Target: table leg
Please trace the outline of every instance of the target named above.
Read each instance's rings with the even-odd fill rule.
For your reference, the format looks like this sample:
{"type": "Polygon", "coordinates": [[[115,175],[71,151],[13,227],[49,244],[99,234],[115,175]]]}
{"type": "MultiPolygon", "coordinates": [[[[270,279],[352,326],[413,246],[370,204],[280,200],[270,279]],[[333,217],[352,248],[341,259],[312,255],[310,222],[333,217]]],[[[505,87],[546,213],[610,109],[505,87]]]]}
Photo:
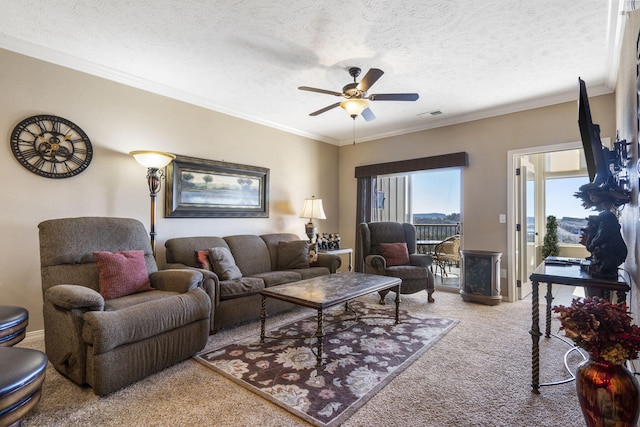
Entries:
{"type": "Polygon", "coordinates": [[[400,296],[400,289],[401,285],[398,285],[395,289],[396,296],[395,301],[395,324],[399,324],[399,316],[400,296]]]}
{"type": "Polygon", "coordinates": [[[317,320],[317,329],[316,333],[317,345],[317,357],[316,355],[317,362],[317,366],[322,365],[323,343],[324,334],[323,333],[323,314],[322,309],[318,309],[317,320]]]}
{"type": "Polygon", "coordinates": [[[539,327],[539,285],[537,281],[532,281],[532,324],[530,332],[532,339],[532,392],[539,394],[539,340],[541,335],[539,327]]]}
{"type": "Polygon", "coordinates": [[[553,298],[552,291],[552,283],[547,283],[546,304],[546,320],[545,337],[550,339],[551,323],[551,306],[553,298]]]}
{"type": "Polygon", "coordinates": [[[266,297],[262,295],[261,308],[261,315],[260,313],[261,324],[260,343],[264,343],[265,339],[265,333],[266,311],[266,297]]]}

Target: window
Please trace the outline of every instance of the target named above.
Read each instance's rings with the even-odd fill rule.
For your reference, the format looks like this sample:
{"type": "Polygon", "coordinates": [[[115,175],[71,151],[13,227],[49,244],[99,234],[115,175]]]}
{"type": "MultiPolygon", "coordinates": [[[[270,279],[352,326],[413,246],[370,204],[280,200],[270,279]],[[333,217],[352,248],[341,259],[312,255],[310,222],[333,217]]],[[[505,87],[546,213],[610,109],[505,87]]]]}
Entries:
{"type": "Polygon", "coordinates": [[[558,222],[558,240],[560,244],[579,244],[581,231],[586,225],[588,216],[592,214],[583,207],[580,200],[573,195],[580,187],[589,182],[583,153],[581,149],[544,153],[545,159],[544,185],[545,191],[545,218],[550,215],[555,216],[558,222]]]}
{"type": "Polygon", "coordinates": [[[416,224],[456,224],[460,223],[461,179],[459,168],[443,169],[410,174],[409,195],[409,222],[416,224]]]}
{"type": "Polygon", "coordinates": [[[583,177],[567,178],[553,178],[545,180],[545,190],[546,206],[545,218],[550,215],[556,216],[558,224],[558,242],[561,244],[579,244],[580,239],[581,229],[585,227],[587,223],[586,219],[589,214],[581,204],[580,200],[573,196],[580,186],[589,182],[588,176],[583,177]]]}
{"type": "Polygon", "coordinates": [[[385,175],[377,177],[377,193],[376,197],[377,221],[409,222],[416,225],[417,240],[440,240],[456,234],[460,234],[461,210],[461,169],[456,167],[415,172],[404,174],[385,175]]]}

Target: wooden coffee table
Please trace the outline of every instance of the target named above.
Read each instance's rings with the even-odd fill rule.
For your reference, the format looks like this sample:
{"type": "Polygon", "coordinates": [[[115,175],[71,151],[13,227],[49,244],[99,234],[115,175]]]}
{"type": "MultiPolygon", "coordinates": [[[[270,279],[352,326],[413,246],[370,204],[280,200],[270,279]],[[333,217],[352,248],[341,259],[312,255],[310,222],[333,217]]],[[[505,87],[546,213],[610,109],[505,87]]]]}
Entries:
{"type": "Polygon", "coordinates": [[[315,309],[317,310],[317,330],[315,334],[317,341],[317,365],[322,365],[323,341],[324,336],[323,327],[323,310],[348,302],[358,297],[371,293],[384,290],[392,290],[396,293],[395,304],[395,323],[399,324],[399,312],[401,279],[392,277],[353,272],[327,275],[271,287],[262,291],[261,324],[260,342],[264,344],[265,336],[266,310],[266,298],[272,298],[315,309]]]}

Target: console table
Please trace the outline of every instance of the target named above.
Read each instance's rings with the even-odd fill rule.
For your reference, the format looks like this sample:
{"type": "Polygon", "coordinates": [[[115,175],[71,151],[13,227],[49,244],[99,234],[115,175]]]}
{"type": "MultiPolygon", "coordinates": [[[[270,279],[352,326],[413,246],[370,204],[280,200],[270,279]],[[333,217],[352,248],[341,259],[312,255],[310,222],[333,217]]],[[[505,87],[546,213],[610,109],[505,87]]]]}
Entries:
{"type": "Polygon", "coordinates": [[[539,393],[539,387],[558,384],[558,383],[539,384],[539,342],[541,335],[539,324],[539,283],[547,283],[546,302],[546,320],[545,337],[550,338],[551,320],[552,284],[577,286],[602,289],[609,292],[616,291],[618,304],[626,301],[626,293],[630,290],[630,286],[619,276],[616,280],[608,279],[593,278],[588,272],[582,270],[580,265],[569,262],[562,264],[546,264],[542,262],[529,277],[532,283],[532,324],[530,332],[532,339],[532,388],[534,393],[539,393]]]}

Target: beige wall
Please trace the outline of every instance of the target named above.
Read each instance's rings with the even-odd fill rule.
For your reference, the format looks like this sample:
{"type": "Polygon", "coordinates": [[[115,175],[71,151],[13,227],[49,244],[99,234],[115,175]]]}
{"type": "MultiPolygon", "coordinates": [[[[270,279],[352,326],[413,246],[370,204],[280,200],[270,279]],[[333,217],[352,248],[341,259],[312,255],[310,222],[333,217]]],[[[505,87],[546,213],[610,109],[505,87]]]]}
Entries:
{"type": "Polygon", "coordinates": [[[0,222],[2,241],[0,245],[0,304],[25,306],[30,312],[30,331],[43,329],[42,316],[37,223],[46,219],[71,216],[118,216],[138,218],[149,228],[149,197],[144,168],[126,153],[138,149],[152,149],[201,158],[265,167],[270,169],[270,217],[266,219],[169,219],[163,217],[164,191],[158,197],[158,261],[164,262],[164,242],[167,238],[179,236],[280,232],[294,232],[304,239],[304,219],[297,218],[304,199],[313,195],[323,199],[327,219],[317,221],[320,231],[333,232],[338,230],[338,176],[326,169],[327,165],[338,165],[338,147],[301,137],[190,105],[0,49],[0,134],[3,140],[0,158],[1,199],[0,222]],[[52,114],[67,118],[82,128],[91,139],[94,149],[94,158],[88,169],[77,176],[66,179],[49,179],[38,176],[24,169],[11,154],[9,140],[12,130],[22,119],[35,114],[52,114]]]}
{"type": "MultiPolygon", "coordinates": [[[[164,191],[158,198],[158,260],[164,261],[163,243],[169,237],[197,235],[222,235],[279,231],[293,232],[303,237],[304,220],[297,217],[303,199],[312,195],[323,198],[327,219],[318,221],[319,232],[340,231],[344,247],[355,247],[356,182],[353,171],[356,166],[464,151],[469,153],[470,166],[463,171],[463,204],[464,249],[483,249],[504,252],[501,268],[506,269],[508,265],[506,224],[498,223],[498,214],[507,213],[507,150],[579,141],[576,106],[573,102],[370,142],[338,147],[283,132],[9,52],[0,49],[0,132],[5,141],[0,158],[1,190],[0,303],[25,306],[31,313],[30,331],[42,329],[37,223],[45,219],[87,215],[135,217],[149,226],[149,200],[144,171],[127,153],[136,149],[155,149],[196,157],[266,167],[271,169],[270,219],[164,219],[162,213],[164,191]],[[42,178],[27,171],[12,157],[8,142],[12,129],[20,120],[34,114],[52,114],[64,117],[78,124],[91,138],[95,152],[93,162],[86,171],[76,177],[60,180],[42,178]],[[338,175],[330,170],[335,165],[338,175]]],[[[592,115],[601,126],[603,137],[615,137],[615,95],[606,95],[591,99],[592,115]]],[[[503,295],[507,297],[507,283],[502,280],[503,295]]]]}
{"type": "MultiPolygon", "coordinates": [[[[358,166],[465,151],[469,154],[469,166],[462,169],[463,193],[462,209],[463,235],[462,249],[499,251],[503,253],[500,269],[507,269],[510,261],[507,251],[507,225],[499,223],[499,214],[507,214],[507,151],[512,150],[581,141],[577,121],[577,102],[569,102],[548,107],[450,126],[376,141],[340,147],[340,233],[346,245],[355,245],[356,181],[353,170],[358,166]]],[[[590,104],[594,121],[600,124],[602,137],[615,137],[615,97],[611,94],[592,98],[590,104]]],[[[502,296],[509,298],[507,279],[501,279],[502,296]]],[[[358,122],[362,127],[367,125],[363,122],[358,122]]],[[[578,85],[578,80],[576,75],[576,92],[578,85]]]]}
{"type": "Polygon", "coordinates": [[[640,270],[638,266],[639,254],[637,225],[640,217],[638,210],[638,170],[635,166],[638,161],[637,96],[636,75],[636,62],[638,33],[640,28],[640,11],[634,11],[629,14],[626,24],[623,42],[616,94],[617,127],[620,131],[620,138],[632,143],[629,147],[632,158],[630,162],[629,175],[632,191],[632,202],[626,205],[622,213],[620,220],[625,241],[628,247],[628,255],[624,266],[632,285],[630,309],[632,313],[636,313],[636,322],[640,306],[640,301],[638,297],[638,287],[640,283],[640,270]]]}

